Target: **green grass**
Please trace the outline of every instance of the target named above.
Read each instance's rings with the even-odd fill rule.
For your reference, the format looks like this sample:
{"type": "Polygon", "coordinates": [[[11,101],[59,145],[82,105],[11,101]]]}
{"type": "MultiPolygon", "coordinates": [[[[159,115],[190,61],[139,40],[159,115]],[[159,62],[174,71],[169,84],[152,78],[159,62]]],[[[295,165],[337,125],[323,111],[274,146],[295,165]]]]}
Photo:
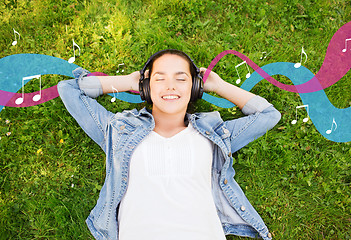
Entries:
{"type": "MultiPolygon", "coordinates": [[[[89,70],[115,74],[119,63],[125,63],[125,73],[129,73],[140,69],[151,54],[165,48],[175,48],[183,50],[191,55],[197,65],[207,67],[213,58],[222,51],[232,49],[244,53],[260,66],[275,62],[299,62],[302,45],[308,55],[308,60],[304,65],[315,74],[321,67],[329,41],[335,32],[343,25],[351,20],[351,1],[318,1],[306,0],[266,1],[259,0],[237,1],[174,1],[62,0],[25,1],[5,0],[0,3],[0,58],[17,53],[36,53],[50,55],[68,60],[72,55],[72,38],[82,49],[82,53],[75,63],[89,70]],[[22,35],[17,45],[11,46],[14,37],[12,27],[22,35]],[[263,51],[272,53],[265,59],[260,60],[263,51]]],[[[85,219],[95,204],[105,176],[104,154],[96,144],[87,137],[58,98],[40,105],[26,108],[5,108],[0,113],[0,239],[93,239],[85,224],[85,219]]],[[[282,114],[282,119],[275,128],[261,138],[234,154],[235,177],[268,226],[275,239],[351,239],[351,159],[350,143],[337,143],[329,141],[320,135],[312,123],[291,125],[291,121],[295,116],[295,106],[302,104],[299,96],[279,89],[266,81],[262,81],[251,91],[268,99],[282,114]]],[[[329,98],[336,107],[345,108],[351,105],[351,82],[349,73],[337,83],[325,90],[329,98]]],[[[235,67],[241,60],[234,56],[225,56],[214,69],[222,78],[234,83],[236,79],[235,67]]],[[[200,100],[194,108],[198,111],[209,111],[218,110],[225,119],[242,116],[237,109],[222,109],[200,100]]],[[[104,96],[98,99],[108,109],[114,112],[134,108],[142,108],[144,104],[132,104],[120,101],[114,104],[109,103],[110,96],[104,96]]],[[[65,78],[61,76],[42,76],[44,88],[52,86],[65,78]]],[[[275,76],[280,81],[291,85],[290,80],[280,76],[275,76]]],[[[26,92],[37,91],[29,82],[26,92]]],[[[227,239],[245,239],[228,235],[227,239]]]]}

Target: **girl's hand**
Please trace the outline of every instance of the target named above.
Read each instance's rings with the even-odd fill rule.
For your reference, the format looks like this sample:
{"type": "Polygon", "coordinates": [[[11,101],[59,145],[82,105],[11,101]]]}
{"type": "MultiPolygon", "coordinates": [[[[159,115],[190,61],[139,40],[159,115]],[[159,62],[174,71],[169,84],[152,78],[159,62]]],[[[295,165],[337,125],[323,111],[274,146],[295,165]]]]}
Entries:
{"type": "MultiPolygon", "coordinates": [[[[251,98],[255,96],[254,94],[242,89],[223,80],[219,75],[212,71],[211,71],[204,85],[204,91],[209,91],[214,92],[224,98],[237,105],[241,110],[245,105],[251,98]]],[[[206,68],[200,68],[200,72],[203,76],[206,71],[206,68]]]]}
{"type": "Polygon", "coordinates": [[[139,87],[140,73],[139,71],[134,71],[136,72],[133,72],[128,75],[127,75],[129,79],[130,83],[130,90],[135,91],[139,91],[139,87]]]}
{"type": "MultiPolygon", "coordinates": [[[[204,91],[207,92],[217,92],[220,82],[223,81],[219,76],[218,74],[212,71],[211,71],[205,83],[204,84],[204,91]]],[[[200,73],[203,77],[207,69],[202,67],[200,69],[200,73]]]]}

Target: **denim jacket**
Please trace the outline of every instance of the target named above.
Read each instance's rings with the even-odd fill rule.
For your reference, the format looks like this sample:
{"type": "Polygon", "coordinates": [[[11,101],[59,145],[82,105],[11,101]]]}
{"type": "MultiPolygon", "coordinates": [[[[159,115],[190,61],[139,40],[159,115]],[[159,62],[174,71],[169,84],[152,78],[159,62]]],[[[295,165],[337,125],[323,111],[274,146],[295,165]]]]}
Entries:
{"type": "MultiPolygon", "coordinates": [[[[109,112],[94,99],[86,95],[83,89],[79,87],[78,80],[87,74],[86,70],[80,68],[73,72],[76,79],[68,80],[59,82],[58,87],[59,94],[67,109],[86,133],[102,148],[106,155],[106,177],[96,205],[91,212],[86,221],[93,236],[97,239],[118,240],[118,224],[117,217],[119,204],[127,189],[128,181],[129,162],[133,151],[138,145],[155,127],[155,123],[152,114],[145,108],[139,111],[135,109],[116,113],[109,112]]],[[[256,96],[246,104],[242,110],[246,116],[238,119],[223,121],[218,112],[187,114],[188,119],[197,131],[214,143],[212,170],[212,194],[225,235],[230,234],[251,237],[260,237],[268,240],[272,237],[262,219],[250,203],[234,178],[235,172],[232,166],[233,162],[232,154],[250,142],[263,135],[279,121],[281,116],[279,112],[263,98],[256,96]],[[243,224],[243,220],[248,224],[243,224]]]]}

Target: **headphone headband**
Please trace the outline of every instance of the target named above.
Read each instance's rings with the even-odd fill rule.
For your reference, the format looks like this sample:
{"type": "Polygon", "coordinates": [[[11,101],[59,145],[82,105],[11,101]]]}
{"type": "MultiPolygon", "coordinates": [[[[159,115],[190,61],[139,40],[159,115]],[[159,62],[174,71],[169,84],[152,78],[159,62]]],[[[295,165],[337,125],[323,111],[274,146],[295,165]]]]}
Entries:
{"type": "Polygon", "coordinates": [[[156,56],[164,52],[170,52],[171,55],[172,53],[172,51],[180,53],[186,56],[190,61],[192,65],[195,69],[195,73],[196,75],[200,74],[200,69],[196,66],[194,62],[191,58],[190,56],[183,52],[179,50],[175,49],[164,49],[166,50],[161,50],[153,54],[147,61],[144,65],[144,66],[140,71],[140,76],[141,74],[142,78],[145,78],[144,73],[145,75],[145,72],[149,66],[150,63],[155,57],[156,56]]]}

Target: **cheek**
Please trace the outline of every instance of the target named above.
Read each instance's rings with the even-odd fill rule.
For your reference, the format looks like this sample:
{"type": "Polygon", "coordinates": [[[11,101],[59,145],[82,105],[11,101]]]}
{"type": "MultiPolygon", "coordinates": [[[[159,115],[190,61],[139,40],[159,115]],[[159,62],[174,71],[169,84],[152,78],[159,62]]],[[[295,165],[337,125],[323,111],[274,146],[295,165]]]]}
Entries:
{"type": "Polygon", "coordinates": [[[188,84],[185,86],[183,86],[183,89],[182,89],[185,94],[186,92],[186,94],[190,99],[191,94],[192,86],[191,82],[190,84],[188,84]]]}
{"type": "Polygon", "coordinates": [[[154,84],[150,82],[150,89],[149,87],[150,91],[150,94],[151,96],[157,93],[158,91],[158,89],[157,84],[154,84]]]}
{"type": "Polygon", "coordinates": [[[150,85],[150,93],[149,91],[151,99],[153,102],[155,98],[155,90],[153,87],[152,89],[150,85]]]}
{"type": "Polygon", "coordinates": [[[159,97],[162,91],[163,87],[162,88],[161,84],[155,83],[157,84],[150,84],[150,95],[152,102],[156,102],[160,100],[159,97]]]}

